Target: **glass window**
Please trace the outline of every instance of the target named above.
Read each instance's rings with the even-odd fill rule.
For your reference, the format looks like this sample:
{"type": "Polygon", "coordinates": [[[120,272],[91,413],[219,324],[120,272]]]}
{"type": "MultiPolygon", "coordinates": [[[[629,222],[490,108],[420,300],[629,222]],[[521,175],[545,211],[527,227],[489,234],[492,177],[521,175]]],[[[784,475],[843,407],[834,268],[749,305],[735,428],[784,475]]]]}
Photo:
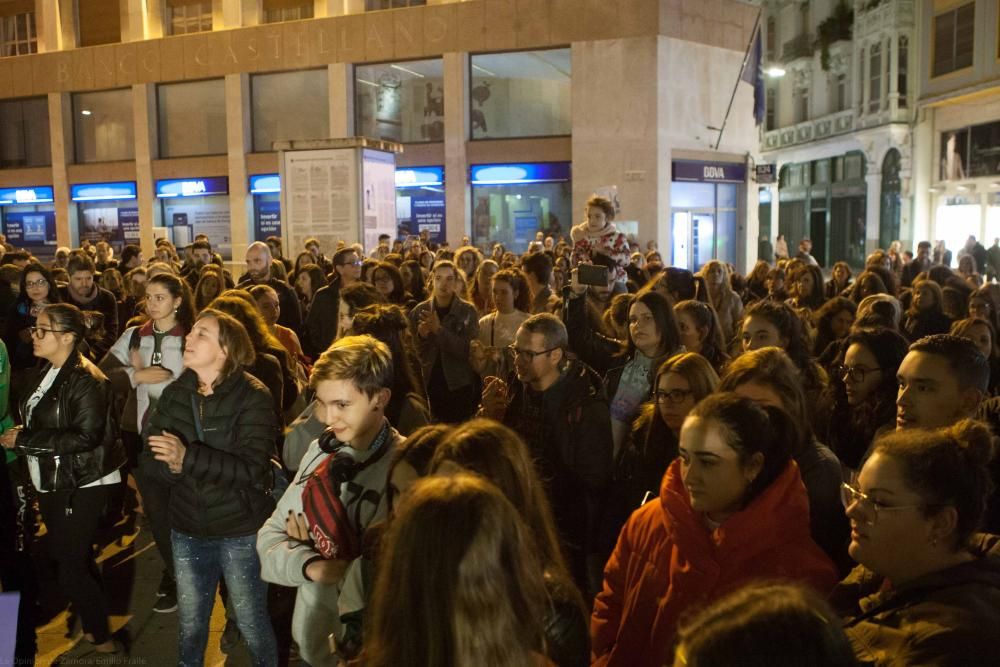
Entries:
{"type": "Polygon", "coordinates": [[[307,0],[297,3],[290,0],[264,0],[263,9],[263,13],[264,23],[273,23],[313,18],[314,13],[313,0],[307,0]]]}
{"type": "Polygon", "coordinates": [[[34,11],[4,16],[0,16],[0,57],[14,56],[37,53],[37,31],[34,11]]]}
{"type": "Polygon", "coordinates": [[[671,185],[671,208],[712,208],[716,207],[715,192],[715,185],[711,183],[675,181],[671,185]]]}
{"type": "Polygon", "coordinates": [[[775,129],[776,125],[776,92],[774,88],[766,88],[766,95],[765,103],[766,109],[766,130],[769,131],[775,129]]]}
{"type": "Polygon", "coordinates": [[[868,111],[873,114],[880,109],[881,95],[882,70],[881,44],[873,44],[870,48],[870,56],[869,61],[870,71],[869,80],[870,84],[869,91],[869,106],[868,111]]]}
{"type": "Polygon", "coordinates": [[[993,176],[1000,173],[1000,121],[991,123],[983,124],[972,127],[969,136],[970,145],[968,152],[969,157],[968,164],[968,176],[973,177],[993,176]]]}
{"type": "Polygon", "coordinates": [[[224,80],[217,79],[203,81],[158,85],[157,92],[160,157],[166,157],[223,154],[227,152],[226,114],[224,80]]]}
{"type": "Polygon", "coordinates": [[[130,89],[119,89],[106,91],[86,93],[77,93],[73,95],[73,109],[76,163],[81,163],[126,160],[134,159],[134,139],[132,105],[132,93],[130,89]]]}
{"type": "Polygon", "coordinates": [[[796,112],[795,123],[801,123],[807,121],[809,118],[809,90],[806,88],[798,88],[795,92],[796,101],[795,110],[796,112]]]}
{"type": "Polygon", "coordinates": [[[735,209],[737,206],[737,184],[718,184],[717,188],[718,206],[721,209],[735,209]]]}
{"type": "Polygon", "coordinates": [[[571,52],[569,48],[551,50],[475,55],[471,56],[471,123],[473,139],[569,135],[571,131],[571,52]]]}
{"type": "Polygon", "coordinates": [[[897,88],[898,96],[898,108],[907,108],[907,92],[908,52],[908,38],[904,36],[899,37],[898,54],[897,88]]]}
{"type": "Polygon", "coordinates": [[[836,86],[837,111],[846,111],[849,107],[849,96],[846,73],[841,73],[837,75],[836,86]]]}
{"type": "Polygon", "coordinates": [[[9,168],[47,166],[51,164],[47,99],[43,97],[20,100],[0,101],[0,168],[9,168]]]}
{"type": "Polygon", "coordinates": [[[409,7],[422,6],[427,4],[427,0],[365,0],[365,7],[366,11],[371,11],[409,7]]]}
{"type": "Polygon", "coordinates": [[[355,67],[356,126],[358,134],[404,143],[439,142],[444,140],[444,116],[443,63],[441,59],[434,59],[359,66],[355,67]]]}
{"type": "Polygon", "coordinates": [[[524,253],[529,243],[534,240],[538,231],[555,237],[567,233],[572,224],[572,188],[570,182],[501,185],[472,185],[473,213],[473,244],[487,248],[494,242],[502,243],[509,252],[524,253]]]}
{"type": "Polygon", "coordinates": [[[208,31],[212,31],[212,1],[202,1],[168,0],[166,22],[169,35],[177,35],[208,31]]]}
{"type": "Polygon", "coordinates": [[[975,3],[971,2],[965,5],[935,16],[933,28],[933,71],[932,76],[936,77],[971,66],[973,60],[975,3]]]}
{"type": "Polygon", "coordinates": [[[319,69],[271,74],[254,75],[251,79],[253,146],[255,152],[273,151],[272,142],[329,138],[329,110],[327,69],[319,69]]]}

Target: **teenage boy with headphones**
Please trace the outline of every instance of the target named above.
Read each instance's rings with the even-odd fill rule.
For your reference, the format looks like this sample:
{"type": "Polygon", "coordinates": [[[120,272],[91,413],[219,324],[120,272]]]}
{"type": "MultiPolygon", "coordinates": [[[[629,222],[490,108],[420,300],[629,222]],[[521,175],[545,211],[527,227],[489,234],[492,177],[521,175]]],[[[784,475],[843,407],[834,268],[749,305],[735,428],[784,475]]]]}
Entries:
{"type": "Polygon", "coordinates": [[[274,513],[258,532],[257,549],[261,560],[263,580],[298,589],[292,624],[292,636],[298,644],[302,659],[313,667],[335,667],[337,660],[331,653],[327,637],[332,631],[339,636],[338,599],[344,575],[351,561],[360,556],[361,535],[369,525],[386,517],[386,480],[393,449],[403,440],[383,415],[390,397],[393,374],[392,355],[385,344],[368,335],[343,337],[324,352],[314,366],[309,382],[316,395],[316,417],[327,426],[322,435],[311,443],[290,486],[280,500],[274,513]]]}

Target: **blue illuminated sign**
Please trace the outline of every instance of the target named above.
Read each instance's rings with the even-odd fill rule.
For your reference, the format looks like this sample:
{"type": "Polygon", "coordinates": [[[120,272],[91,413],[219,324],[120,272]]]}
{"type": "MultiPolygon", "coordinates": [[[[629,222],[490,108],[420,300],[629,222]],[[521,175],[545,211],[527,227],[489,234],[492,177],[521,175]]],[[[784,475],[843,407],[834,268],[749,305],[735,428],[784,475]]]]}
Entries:
{"type": "Polygon", "coordinates": [[[432,186],[441,186],[444,182],[444,167],[417,167],[401,169],[397,169],[395,173],[395,186],[398,188],[406,188],[432,186]]]}
{"type": "Polygon", "coordinates": [[[156,197],[161,198],[190,197],[228,194],[228,177],[210,177],[209,178],[161,180],[156,182],[156,197]]]}
{"type": "Polygon", "coordinates": [[[71,198],[74,202],[137,199],[136,182],[117,182],[115,183],[102,183],[71,185],[71,198]]]}
{"type": "Polygon", "coordinates": [[[279,174],[262,174],[258,175],[251,175],[249,181],[251,194],[270,194],[279,193],[281,189],[280,182],[280,178],[279,174]]]}
{"type": "Polygon", "coordinates": [[[38,187],[8,188],[0,189],[0,205],[21,204],[50,203],[54,201],[54,192],[52,187],[46,186],[38,187]]]}
{"type": "Polygon", "coordinates": [[[562,162],[554,163],[531,163],[480,165],[471,167],[471,181],[473,185],[489,185],[522,184],[553,182],[565,182],[570,180],[570,164],[562,162]]]}

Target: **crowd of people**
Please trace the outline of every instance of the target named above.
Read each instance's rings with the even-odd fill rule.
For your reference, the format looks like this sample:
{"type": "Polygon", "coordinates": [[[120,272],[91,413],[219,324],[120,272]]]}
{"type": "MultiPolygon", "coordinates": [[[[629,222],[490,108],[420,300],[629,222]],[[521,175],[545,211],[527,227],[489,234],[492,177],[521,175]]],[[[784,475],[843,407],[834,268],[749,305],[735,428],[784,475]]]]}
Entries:
{"type": "Polygon", "coordinates": [[[958,271],[925,241],[907,262],[898,243],[870,255],[860,273],[839,261],[826,279],[804,240],[797,255],[762,258],[745,277],[717,259],[692,272],[665,264],[653,242],[643,249],[616,229],[611,201],[594,196],[567,240],[539,237],[520,256],[498,244],[449,248],[420,237],[381,238],[375,249],[340,242],[328,259],[314,238],[291,260],[275,236],[245,249],[245,272],[235,278],[205,236],[180,250],[161,238],[148,262],[137,246],[60,248],[50,263],[8,246],[0,268],[0,445],[0,586],[20,592],[16,664],[34,664],[37,542],[43,541],[92,655],[109,659],[129,652],[127,636],[111,632],[107,594],[92,547],[102,526],[118,525],[126,542],[146,525],[164,566],[153,611],[178,615],[177,665],[203,665],[215,596],[225,605],[224,651],[242,642],[256,665],[431,665],[916,665],[982,665],[1000,655],[1000,578],[1000,470],[992,435],[1000,426],[1000,284],[984,282],[992,257],[972,238],[960,254],[958,271]],[[294,598],[294,610],[273,607],[276,590],[294,598]]]}

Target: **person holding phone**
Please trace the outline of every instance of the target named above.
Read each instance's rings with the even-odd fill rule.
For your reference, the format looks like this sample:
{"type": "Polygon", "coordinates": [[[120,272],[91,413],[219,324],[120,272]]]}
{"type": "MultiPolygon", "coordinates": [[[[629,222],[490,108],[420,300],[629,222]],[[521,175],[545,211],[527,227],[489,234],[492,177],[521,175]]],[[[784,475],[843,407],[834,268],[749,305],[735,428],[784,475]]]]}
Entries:
{"type": "Polygon", "coordinates": [[[495,309],[479,320],[479,337],[470,343],[472,364],[482,376],[497,375],[504,377],[510,373],[513,368],[512,360],[507,347],[513,343],[518,328],[530,315],[530,295],[524,274],[519,269],[503,269],[492,277],[492,292],[495,309]]]}
{"type": "Polygon", "coordinates": [[[167,509],[171,489],[152,477],[145,476],[138,468],[138,459],[142,444],[139,434],[165,388],[183,372],[184,338],[191,329],[194,317],[193,300],[186,282],[173,274],[159,274],[148,280],[144,304],[148,320],[143,324],[126,329],[101,362],[100,367],[108,376],[116,392],[126,397],[121,422],[122,440],[128,455],[129,469],[135,471],[137,485],[142,496],[144,514],[148,519],[165,567],[153,611],[169,614],[177,609],[176,593],[167,509]]]}

